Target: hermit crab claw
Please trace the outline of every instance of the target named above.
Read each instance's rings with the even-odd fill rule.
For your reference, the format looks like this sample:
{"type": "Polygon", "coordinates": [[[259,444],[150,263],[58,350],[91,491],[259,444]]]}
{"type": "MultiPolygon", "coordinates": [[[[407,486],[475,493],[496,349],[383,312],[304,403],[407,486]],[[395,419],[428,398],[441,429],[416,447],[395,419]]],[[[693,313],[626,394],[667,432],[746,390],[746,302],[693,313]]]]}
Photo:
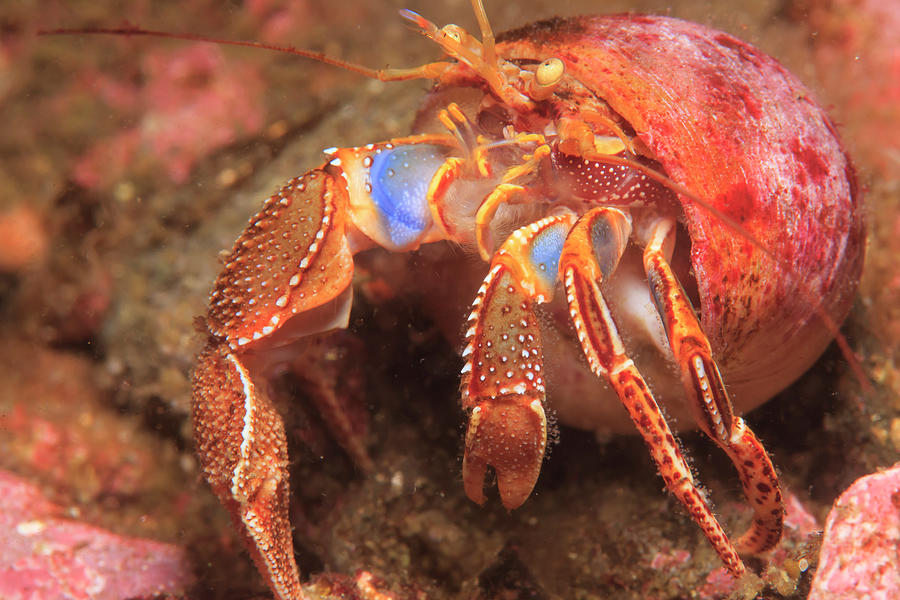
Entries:
{"type": "Polygon", "coordinates": [[[468,320],[461,383],[462,405],[470,414],[463,465],[464,484],[467,495],[477,503],[484,503],[483,485],[487,465],[494,467],[502,503],[509,510],[515,509],[527,499],[538,477],[547,441],[547,423],[544,411],[543,344],[534,305],[551,300],[556,279],[555,259],[575,218],[570,213],[545,218],[519,230],[507,240],[494,256],[489,272],[477,294],[468,320]]]}
{"type": "Polygon", "coordinates": [[[547,436],[546,418],[540,399],[521,394],[508,394],[478,405],[471,411],[466,439],[463,472],[465,491],[472,500],[480,504],[485,501],[483,487],[487,465],[492,466],[496,472],[498,488],[503,505],[508,511],[520,507],[531,493],[540,472],[547,436]]]}

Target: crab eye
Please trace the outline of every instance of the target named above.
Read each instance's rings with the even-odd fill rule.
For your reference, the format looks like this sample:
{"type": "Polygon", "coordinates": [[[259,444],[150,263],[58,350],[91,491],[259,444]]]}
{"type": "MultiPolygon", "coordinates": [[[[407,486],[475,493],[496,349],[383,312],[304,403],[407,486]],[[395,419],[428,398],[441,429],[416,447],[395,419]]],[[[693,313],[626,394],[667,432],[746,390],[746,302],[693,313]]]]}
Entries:
{"type": "Polygon", "coordinates": [[[561,81],[565,71],[565,66],[562,60],[555,57],[551,57],[540,63],[536,69],[533,76],[528,83],[528,95],[535,100],[545,100],[551,96],[561,81]]]}
{"type": "Polygon", "coordinates": [[[543,61],[537,68],[535,75],[537,82],[541,87],[552,86],[556,85],[562,78],[565,72],[565,65],[561,59],[553,57],[543,61]]]}

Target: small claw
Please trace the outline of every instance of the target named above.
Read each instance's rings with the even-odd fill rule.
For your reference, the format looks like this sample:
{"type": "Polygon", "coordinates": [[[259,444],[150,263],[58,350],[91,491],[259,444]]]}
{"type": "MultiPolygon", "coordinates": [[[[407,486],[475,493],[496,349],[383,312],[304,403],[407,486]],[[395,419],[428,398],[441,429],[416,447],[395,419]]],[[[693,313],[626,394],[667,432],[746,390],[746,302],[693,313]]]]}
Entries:
{"type": "Polygon", "coordinates": [[[504,506],[508,511],[520,507],[531,493],[539,475],[547,438],[547,422],[540,400],[517,394],[511,394],[479,405],[472,410],[467,433],[463,469],[464,488],[469,498],[480,505],[485,502],[483,487],[487,465],[492,466],[496,472],[498,488],[504,506]]]}

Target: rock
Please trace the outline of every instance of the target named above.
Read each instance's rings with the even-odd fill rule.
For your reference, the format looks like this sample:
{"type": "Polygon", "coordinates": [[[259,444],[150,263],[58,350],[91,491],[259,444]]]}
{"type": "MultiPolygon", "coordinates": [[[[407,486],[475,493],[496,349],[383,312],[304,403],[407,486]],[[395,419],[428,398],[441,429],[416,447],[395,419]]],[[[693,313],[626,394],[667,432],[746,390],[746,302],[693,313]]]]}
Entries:
{"type": "Polygon", "coordinates": [[[90,525],[62,517],[62,509],[44,498],[36,486],[8,472],[0,471],[0,597],[9,600],[24,600],[33,598],[78,600],[85,599],[106,600],[168,594],[181,596],[195,582],[185,550],[177,546],[139,538],[120,536],[90,525]]]}
{"type": "Polygon", "coordinates": [[[847,600],[851,599],[886,600],[900,595],[900,462],[888,470],[863,477],[850,486],[836,501],[827,518],[819,565],[808,600],[847,600]]]}

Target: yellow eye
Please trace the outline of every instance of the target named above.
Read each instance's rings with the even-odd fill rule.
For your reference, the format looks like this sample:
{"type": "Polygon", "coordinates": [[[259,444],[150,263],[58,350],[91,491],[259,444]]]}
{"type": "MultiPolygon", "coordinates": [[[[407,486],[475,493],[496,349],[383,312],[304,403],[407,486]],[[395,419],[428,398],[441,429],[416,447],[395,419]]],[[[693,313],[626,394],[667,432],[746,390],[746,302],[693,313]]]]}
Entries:
{"type": "Polygon", "coordinates": [[[538,67],[535,74],[537,82],[540,86],[552,86],[558,83],[564,74],[565,68],[563,61],[558,58],[553,57],[542,62],[538,67]]]}

